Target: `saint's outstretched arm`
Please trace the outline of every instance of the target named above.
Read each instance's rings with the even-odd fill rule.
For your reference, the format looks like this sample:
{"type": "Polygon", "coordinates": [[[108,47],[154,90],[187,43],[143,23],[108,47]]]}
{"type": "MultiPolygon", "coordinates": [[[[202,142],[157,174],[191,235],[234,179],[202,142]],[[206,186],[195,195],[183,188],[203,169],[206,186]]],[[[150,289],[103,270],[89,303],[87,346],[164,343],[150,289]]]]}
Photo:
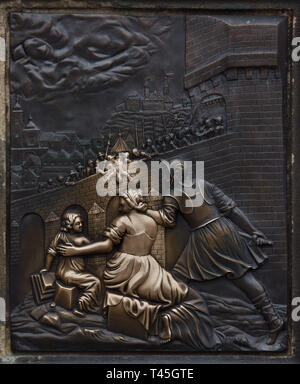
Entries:
{"type": "Polygon", "coordinates": [[[57,247],[57,251],[62,255],[67,257],[76,256],[92,255],[94,254],[109,253],[113,250],[114,246],[113,242],[108,238],[106,240],[94,243],[80,247],[73,246],[72,244],[66,245],[61,245],[57,247]]]}

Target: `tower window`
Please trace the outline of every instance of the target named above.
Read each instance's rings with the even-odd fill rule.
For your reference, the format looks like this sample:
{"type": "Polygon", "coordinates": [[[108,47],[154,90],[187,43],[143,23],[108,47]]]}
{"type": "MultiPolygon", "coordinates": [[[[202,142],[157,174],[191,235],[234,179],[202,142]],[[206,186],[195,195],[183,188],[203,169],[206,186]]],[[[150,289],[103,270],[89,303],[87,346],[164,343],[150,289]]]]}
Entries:
{"type": "Polygon", "coordinates": [[[35,140],[34,136],[28,136],[27,141],[28,146],[34,146],[35,144],[35,140]]]}

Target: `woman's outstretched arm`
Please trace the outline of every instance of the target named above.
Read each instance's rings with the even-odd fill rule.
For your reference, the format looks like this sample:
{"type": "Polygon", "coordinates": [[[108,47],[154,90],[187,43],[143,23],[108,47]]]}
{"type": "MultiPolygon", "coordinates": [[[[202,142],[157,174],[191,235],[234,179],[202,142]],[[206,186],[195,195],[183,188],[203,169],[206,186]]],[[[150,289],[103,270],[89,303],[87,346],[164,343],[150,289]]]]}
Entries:
{"type": "Polygon", "coordinates": [[[175,226],[176,225],[178,210],[179,212],[179,207],[176,201],[173,197],[167,196],[169,197],[164,197],[163,202],[162,208],[158,210],[154,210],[148,209],[144,212],[149,216],[152,217],[156,222],[158,224],[167,227],[171,228],[175,226]]]}
{"type": "Polygon", "coordinates": [[[102,253],[109,253],[113,250],[114,246],[114,245],[111,239],[107,238],[106,240],[89,244],[81,247],[77,247],[75,246],[70,243],[65,245],[61,245],[57,247],[57,251],[62,255],[67,257],[74,256],[81,256],[97,254],[102,253]]]}
{"type": "Polygon", "coordinates": [[[157,224],[162,225],[164,225],[164,223],[161,216],[159,211],[157,209],[157,211],[149,209],[148,208],[145,212],[145,214],[146,214],[155,220],[157,224]]]}

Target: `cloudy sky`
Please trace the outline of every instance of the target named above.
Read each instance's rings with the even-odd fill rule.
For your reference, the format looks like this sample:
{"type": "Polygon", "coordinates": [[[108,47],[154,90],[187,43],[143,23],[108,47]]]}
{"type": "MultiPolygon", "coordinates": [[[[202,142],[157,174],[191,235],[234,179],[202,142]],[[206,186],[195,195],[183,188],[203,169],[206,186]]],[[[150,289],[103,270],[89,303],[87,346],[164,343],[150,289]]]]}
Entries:
{"type": "Polygon", "coordinates": [[[143,96],[144,79],[151,78],[152,89],[161,90],[165,73],[174,73],[174,78],[170,82],[170,93],[179,103],[184,93],[183,85],[185,38],[184,34],[185,26],[183,16],[146,16],[142,17],[110,15],[73,15],[16,13],[11,15],[11,93],[21,95],[27,114],[31,111],[33,119],[43,131],[76,130],[80,137],[94,136],[110,116],[115,106],[123,101],[128,94],[135,92],[143,96]]]}

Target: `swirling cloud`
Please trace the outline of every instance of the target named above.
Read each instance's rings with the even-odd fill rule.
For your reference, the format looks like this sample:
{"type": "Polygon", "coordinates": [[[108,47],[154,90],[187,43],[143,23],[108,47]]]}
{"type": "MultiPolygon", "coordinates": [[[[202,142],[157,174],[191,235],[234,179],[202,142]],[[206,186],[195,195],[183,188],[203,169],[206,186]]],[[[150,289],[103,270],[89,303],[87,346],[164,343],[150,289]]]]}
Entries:
{"type": "Polygon", "coordinates": [[[46,101],[67,93],[85,92],[89,93],[98,92],[113,85],[123,82],[147,64],[153,54],[163,46],[163,36],[170,30],[172,20],[168,17],[134,17],[107,15],[55,15],[19,13],[14,13],[11,17],[11,50],[12,54],[11,69],[11,82],[13,92],[24,95],[28,99],[37,98],[46,101]]]}

